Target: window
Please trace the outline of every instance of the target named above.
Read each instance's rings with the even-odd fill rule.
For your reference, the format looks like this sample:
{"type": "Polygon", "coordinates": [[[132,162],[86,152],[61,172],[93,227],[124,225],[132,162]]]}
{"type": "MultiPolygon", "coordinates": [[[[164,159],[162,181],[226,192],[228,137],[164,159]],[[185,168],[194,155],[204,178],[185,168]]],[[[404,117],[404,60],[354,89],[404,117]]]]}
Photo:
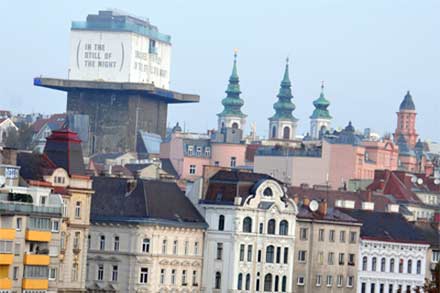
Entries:
{"type": "Polygon", "coordinates": [[[317,287],[321,286],[321,283],[322,277],[319,273],[317,276],[316,274],[316,285],[317,287]]]}
{"type": "Polygon", "coordinates": [[[187,272],[188,271],[184,270],[182,272],[182,286],[186,286],[187,284],[187,272]]]}
{"type": "Polygon", "coordinates": [[[244,217],[243,224],[243,232],[249,233],[252,232],[252,219],[250,217],[246,217],[245,219],[244,217]]]}
{"type": "Polygon", "coordinates": [[[337,278],[337,287],[342,287],[343,280],[343,276],[342,275],[338,275],[337,278]]]}
{"type": "Polygon", "coordinates": [[[286,264],[288,263],[288,257],[289,253],[288,250],[289,250],[286,246],[284,249],[284,255],[283,259],[285,265],[286,264]]]}
{"type": "Polygon", "coordinates": [[[27,265],[29,266],[25,266],[24,273],[24,278],[37,279],[48,279],[48,268],[47,266],[43,266],[27,265]]]}
{"type": "Polygon", "coordinates": [[[271,234],[271,235],[275,234],[275,229],[276,223],[274,219],[272,219],[268,221],[267,234],[271,234]]]}
{"type": "Polygon", "coordinates": [[[12,252],[13,241],[7,240],[0,240],[0,254],[6,253],[7,254],[11,254],[12,252]]]}
{"type": "Polygon", "coordinates": [[[379,287],[379,293],[384,293],[384,285],[382,282],[379,287]]]}
{"type": "Polygon", "coordinates": [[[288,235],[288,222],[286,220],[282,220],[280,223],[279,232],[280,235],[288,235]]]}
{"type": "Polygon", "coordinates": [[[393,289],[393,285],[391,284],[389,284],[389,293],[393,293],[394,292],[393,289]]]}
{"type": "Polygon", "coordinates": [[[284,276],[282,278],[282,283],[281,290],[282,292],[286,292],[287,284],[287,278],[288,277],[284,276]]]}
{"type": "Polygon", "coordinates": [[[392,258],[390,260],[390,268],[389,269],[392,274],[394,271],[395,260],[392,258]]]}
{"type": "Polygon", "coordinates": [[[118,279],[118,267],[117,265],[113,265],[112,268],[112,281],[117,281],[118,279]]]}
{"type": "Polygon", "coordinates": [[[264,228],[263,227],[263,223],[260,223],[259,226],[259,234],[263,234],[264,228]]]}
{"type": "Polygon", "coordinates": [[[156,41],[152,39],[150,39],[149,42],[149,54],[157,54],[157,50],[156,41]]]}
{"type": "Polygon", "coordinates": [[[87,248],[90,249],[91,249],[91,235],[90,233],[87,237],[87,248]]]}
{"type": "Polygon", "coordinates": [[[218,230],[220,231],[224,231],[225,223],[225,217],[224,215],[220,215],[219,217],[218,226],[218,230]]]}
{"type": "Polygon", "coordinates": [[[213,163],[215,164],[213,165],[218,167],[220,165],[219,162],[220,161],[216,161],[213,163]]]}
{"type": "Polygon", "coordinates": [[[230,162],[230,167],[234,168],[235,166],[236,168],[236,157],[231,157],[230,162]]]}
{"type": "Polygon", "coordinates": [[[197,277],[197,271],[195,270],[193,271],[192,280],[192,285],[194,286],[198,286],[197,277]]]}
{"type": "Polygon", "coordinates": [[[240,261],[244,261],[245,245],[243,244],[240,245],[240,250],[239,259],[240,261]]]}
{"type": "Polygon", "coordinates": [[[357,235],[357,233],[355,232],[350,232],[350,237],[349,242],[352,243],[356,243],[357,235]]]}
{"type": "Polygon", "coordinates": [[[173,243],[173,254],[176,255],[178,254],[178,240],[174,240],[173,243]]]}
{"type": "Polygon", "coordinates": [[[186,240],[184,244],[184,255],[188,255],[189,245],[189,241],[186,240]]]}
{"type": "Polygon", "coordinates": [[[22,227],[22,218],[18,217],[16,219],[16,229],[17,231],[21,231],[22,227]]]}
{"type": "Polygon", "coordinates": [[[304,276],[298,276],[297,281],[297,285],[302,286],[304,286],[305,280],[304,276]]]}
{"type": "Polygon", "coordinates": [[[348,276],[347,281],[347,287],[352,288],[354,284],[354,277],[352,276],[348,276]]]}
{"type": "Polygon", "coordinates": [[[274,261],[274,246],[271,245],[266,248],[266,262],[269,263],[273,263],[274,261]]]}
{"type": "Polygon", "coordinates": [[[324,229],[319,229],[318,234],[318,241],[324,241],[324,229]]]}
{"type": "Polygon", "coordinates": [[[13,268],[13,280],[18,280],[19,269],[20,268],[16,266],[14,267],[13,268]]]}
{"type": "Polygon", "coordinates": [[[243,274],[241,273],[238,274],[237,288],[238,290],[242,290],[243,274]]]}
{"type": "Polygon", "coordinates": [[[416,268],[416,272],[417,274],[421,274],[421,260],[417,260],[416,268]]]}
{"type": "Polygon", "coordinates": [[[62,216],[64,217],[68,217],[68,201],[65,199],[63,199],[62,212],[62,216]]]}
{"type": "Polygon", "coordinates": [[[248,245],[247,250],[247,261],[250,262],[252,261],[252,253],[253,247],[252,245],[248,245]]]}
{"type": "Polygon", "coordinates": [[[74,236],[73,247],[75,249],[79,249],[80,243],[80,232],[75,232],[74,236]]]}
{"type": "Polygon", "coordinates": [[[298,251],[298,262],[306,262],[306,252],[307,251],[302,250],[298,251]]]}
{"type": "Polygon", "coordinates": [[[258,250],[257,255],[257,262],[261,262],[261,257],[262,253],[261,250],[258,250]]]}
{"type": "Polygon", "coordinates": [[[375,257],[373,257],[372,260],[372,271],[376,271],[377,262],[377,258],[375,257]]]}
{"type": "Polygon", "coordinates": [[[161,269],[160,276],[160,284],[164,284],[165,282],[165,269],[161,269]]]}
{"type": "Polygon", "coordinates": [[[66,245],[66,241],[65,232],[61,232],[60,242],[60,246],[61,250],[64,250],[66,245]]]}
{"type": "Polygon", "coordinates": [[[277,275],[275,276],[274,287],[274,291],[277,292],[278,292],[279,288],[279,276],[277,275]]]}
{"type": "Polygon", "coordinates": [[[324,262],[324,252],[320,251],[319,253],[318,251],[318,263],[322,265],[324,262]]]}
{"type": "Polygon", "coordinates": [[[373,282],[370,286],[370,292],[375,293],[375,285],[373,282]]]}
{"type": "Polygon", "coordinates": [[[172,269],[171,274],[171,283],[173,286],[176,282],[176,270],[174,269],[172,269]]]}
{"type": "Polygon", "coordinates": [[[119,240],[119,236],[115,236],[114,239],[114,251],[119,251],[119,244],[120,244],[119,240]]]}
{"type": "Polygon", "coordinates": [[[49,269],[49,275],[48,279],[51,280],[56,280],[56,277],[57,269],[53,267],[52,267],[50,268],[49,269]]]}
{"type": "Polygon", "coordinates": [[[40,230],[50,231],[51,229],[51,220],[48,218],[41,218],[31,217],[33,218],[29,218],[28,227],[29,229],[40,230]]]}
{"type": "Polygon", "coordinates": [[[20,242],[16,242],[14,246],[14,255],[19,256],[21,252],[21,246],[20,242]]]}
{"type": "Polygon", "coordinates": [[[100,250],[105,250],[105,237],[106,236],[102,235],[100,237],[100,250]]]}
{"type": "Polygon", "coordinates": [[[381,258],[381,267],[380,271],[383,272],[385,272],[386,260],[385,258],[381,258]]]}
{"type": "Polygon", "coordinates": [[[263,192],[263,195],[267,197],[271,197],[273,196],[273,192],[271,188],[270,187],[266,187],[263,192]]]}
{"type": "Polygon", "coordinates": [[[407,263],[407,273],[410,274],[412,273],[412,260],[408,260],[407,263]]]}
{"type": "Polygon", "coordinates": [[[276,254],[276,263],[280,263],[281,261],[281,247],[277,247],[276,254]]]}
{"type": "Polygon", "coordinates": [[[221,289],[221,274],[220,272],[216,272],[215,277],[215,287],[213,288],[217,289],[221,289]]]}
{"type": "Polygon", "coordinates": [[[205,155],[206,157],[210,157],[211,155],[211,151],[210,147],[205,147],[205,155]]]}
{"type": "Polygon", "coordinates": [[[104,274],[104,265],[102,264],[100,264],[98,265],[97,280],[103,280],[104,274]]]}
{"type": "Polygon", "coordinates": [[[140,281],[138,281],[142,284],[144,284],[148,283],[148,268],[144,267],[143,266],[140,270],[140,281]]]}
{"type": "Polygon", "coordinates": [[[198,146],[196,148],[196,156],[199,156],[199,158],[202,154],[202,147],[198,146]]]}
{"type": "Polygon", "coordinates": [[[335,230],[330,230],[329,233],[329,240],[330,242],[334,242],[335,240],[335,230]]]}
{"type": "Polygon", "coordinates": [[[189,156],[193,156],[193,151],[194,147],[191,145],[189,145],[187,149],[188,150],[188,154],[189,156]]]}
{"type": "Polygon", "coordinates": [[[349,254],[348,265],[353,266],[355,265],[355,254],[349,254]]]}
{"type": "Polygon", "coordinates": [[[307,238],[308,234],[307,236],[308,229],[306,228],[300,228],[300,240],[307,240],[308,236],[307,238]]]}
{"type": "Polygon", "coordinates": [[[75,211],[75,218],[80,219],[81,217],[81,202],[79,201],[76,202],[75,211]]]}
{"type": "Polygon", "coordinates": [[[403,259],[400,259],[399,264],[399,273],[403,273],[404,261],[403,259]]]}
{"type": "Polygon", "coordinates": [[[249,274],[247,274],[246,277],[245,286],[245,290],[250,290],[251,275],[249,274]]]}
{"type": "Polygon", "coordinates": [[[287,126],[286,125],[283,129],[283,139],[290,139],[290,128],[287,126]]]}
{"type": "Polygon", "coordinates": [[[345,254],[343,253],[339,253],[338,261],[339,265],[344,265],[345,261],[344,262],[345,254]]]}
{"type": "Polygon", "coordinates": [[[216,259],[218,260],[222,260],[223,247],[223,243],[217,243],[217,252],[216,259]]]}
{"type": "Polygon", "coordinates": [[[272,292],[272,274],[266,274],[264,278],[264,292],[272,292]]]}
{"type": "Polygon", "coordinates": [[[333,252],[329,252],[328,255],[328,263],[329,265],[333,265],[334,263],[334,254],[333,252]]]}
{"type": "Polygon", "coordinates": [[[150,239],[146,238],[144,240],[143,238],[142,247],[142,252],[145,253],[149,253],[150,249],[150,239]]]}
{"type": "Polygon", "coordinates": [[[59,232],[59,221],[57,220],[53,220],[52,223],[52,232],[59,232]]]}
{"type": "Polygon", "coordinates": [[[195,242],[194,245],[194,255],[198,255],[199,253],[199,242],[195,242]]]}
{"type": "Polygon", "coordinates": [[[162,242],[162,254],[166,254],[167,252],[167,241],[165,238],[162,242]]]}
{"type": "Polygon", "coordinates": [[[345,243],[345,231],[340,231],[340,241],[341,243],[345,243]]]}
{"type": "Polygon", "coordinates": [[[189,167],[189,174],[192,175],[196,174],[196,165],[191,164],[189,167]]]}
{"type": "Polygon", "coordinates": [[[432,253],[432,262],[436,262],[435,263],[440,261],[440,250],[433,250],[432,253]]]}
{"type": "Polygon", "coordinates": [[[326,281],[327,287],[331,287],[333,283],[333,279],[331,275],[328,275],[327,278],[327,283],[326,281]]]}

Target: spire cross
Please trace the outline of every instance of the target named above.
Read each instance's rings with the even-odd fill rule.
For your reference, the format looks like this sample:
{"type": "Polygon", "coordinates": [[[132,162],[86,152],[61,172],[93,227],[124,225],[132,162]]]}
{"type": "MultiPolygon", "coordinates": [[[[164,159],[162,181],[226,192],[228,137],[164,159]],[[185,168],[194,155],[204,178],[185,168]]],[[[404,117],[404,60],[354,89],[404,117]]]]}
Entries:
{"type": "Polygon", "coordinates": [[[234,51],[234,60],[236,60],[238,51],[238,48],[235,48],[234,51]]]}
{"type": "Polygon", "coordinates": [[[321,88],[323,91],[324,87],[324,80],[322,80],[321,83],[321,88]]]}

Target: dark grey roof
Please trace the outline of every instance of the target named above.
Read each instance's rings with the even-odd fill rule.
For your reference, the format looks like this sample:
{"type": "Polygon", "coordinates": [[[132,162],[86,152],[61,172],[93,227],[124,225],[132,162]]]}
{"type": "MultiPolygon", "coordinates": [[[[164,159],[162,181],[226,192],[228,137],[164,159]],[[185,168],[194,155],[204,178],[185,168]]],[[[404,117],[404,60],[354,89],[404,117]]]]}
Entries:
{"type": "Polygon", "coordinates": [[[177,178],[178,176],[178,174],[173,165],[170,159],[161,159],[161,163],[162,170],[163,170],[169,174],[177,178]]]}
{"type": "Polygon", "coordinates": [[[409,91],[408,90],[403,100],[400,105],[400,110],[415,110],[415,105],[413,101],[412,97],[409,91]]]}
{"type": "Polygon", "coordinates": [[[124,167],[128,169],[130,172],[134,174],[135,173],[151,165],[151,163],[138,164],[134,164],[134,163],[132,164],[126,164],[124,167]]]}
{"type": "Polygon", "coordinates": [[[361,233],[362,238],[382,241],[401,242],[428,243],[424,236],[420,232],[413,224],[408,222],[401,213],[392,213],[363,210],[342,209],[343,213],[347,214],[352,217],[362,222],[361,233]]]}
{"type": "Polygon", "coordinates": [[[335,136],[326,136],[326,140],[330,143],[335,144],[347,144],[351,145],[356,146],[360,145],[362,141],[361,137],[355,133],[355,129],[350,121],[348,125],[341,131],[340,132],[335,134],[335,136]]]}
{"type": "Polygon", "coordinates": [[[93,189],[96,193],[92,196],[91,213],[91,221],[129,222],[146,223],[161,223],[165,225],[194,227],[205,228],[207,225],[203,218],[189,200],[174,182],[168,182],[156,180],[130,180],[125,178],[103,177],[94,177],[93,182],[93,189]]]}
{"type": "Polygon", "coordinates": [[[109,153],[103,153],[95,154],[89,158],[93,161],[93,162],[101,164],[104,164],[107,159],[114,159],[124,154],[123,152],[113,152],[109,153]]]}

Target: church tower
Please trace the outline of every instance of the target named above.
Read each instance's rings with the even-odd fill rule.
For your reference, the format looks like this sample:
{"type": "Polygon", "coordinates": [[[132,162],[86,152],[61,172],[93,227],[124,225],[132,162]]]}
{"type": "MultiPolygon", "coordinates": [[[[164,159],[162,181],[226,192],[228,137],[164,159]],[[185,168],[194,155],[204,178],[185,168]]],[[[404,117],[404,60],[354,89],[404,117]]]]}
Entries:
{"type": "Polygon", "coordinates": [[[310,118],[310,136],[314,139],[320,139],[320,133],[330,129],[330,126],[332,118],[327,108],[329,107],[330,103],[325,97],[324,92],[324,82],[322,82],[321,87],[321,92],[319,98],[312,102],[315,108],[310,118]]]}
{"type": "Polygon", "coordinates": [[[269,139],[293,140],[296,136],[297,119],[292,115],[292,111],[294,111],[296,107],[291,100],[293,97],[291,90],[291,83],[289,77],[289,66],[288,64],[289,60],[287,59],[283,78],[278,95],[278,101],[274,104],[275,114],[269,118],[269,139]]]}
{"type": "Polygon", "coordinates": [[[400,105],[399,112],[396,113],[398,118],[397,123],[397,127],[394,134],[394,141],[398,143],[400,135],[402,135],[410,148],[413,149],[417,142],[418,135],[416,132],[415,124],[416,120],[416,115],[417,115],[414,102],[411,95],[409,91],[408,91],[400,105]]]}
{"type": "Polygon", "coordinates": [[[220,132],[224,132],[228,129],[237,129],[241,130],[241,134],[244,130],[244,127],[246,119],[246,115],[241,111],[241,107],[244,105],[244,101],[240,97],[241,92],[240,90],[239,79],[237,71],[237,53],[235,50],[234,54],[234,58],[233,67],[231,75],[229,79],[229,83],[226,92],[227,96],[222,100],[222,105],[225,107],[221,113],[217,114],[218,118],[218,129],[220,132]]]}

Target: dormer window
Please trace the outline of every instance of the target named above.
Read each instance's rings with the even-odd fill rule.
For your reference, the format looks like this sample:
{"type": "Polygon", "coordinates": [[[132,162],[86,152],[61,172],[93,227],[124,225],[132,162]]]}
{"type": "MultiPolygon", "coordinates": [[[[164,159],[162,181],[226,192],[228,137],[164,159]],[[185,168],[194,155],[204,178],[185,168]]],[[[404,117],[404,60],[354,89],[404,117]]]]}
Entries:
{"type": "Polygon", "coordinates": [[[57,184],[64,184],[65,182],[65,178],[61,176],[55,176],[54,179],[54,183],[57,184]]]}
{"type": "Polygon", "coordinates": [[[202,147],[198,146],[197,145],[196,151],[196,155],[200,157],[202,153],[202,147]]]}
{"type": "Polygon", "coordinates": [[[194,155],[193,154],[194,147],[191,145],[189,145],[188,148],[188,155],[190,156],[194,155]]]}
{"type": "Polygon", "coordinates": [[[273,192],[271,188],[269,187],[268,187],[264,189],[263,194],[264,196],[271,197],[273,196],[273,192]]]}

